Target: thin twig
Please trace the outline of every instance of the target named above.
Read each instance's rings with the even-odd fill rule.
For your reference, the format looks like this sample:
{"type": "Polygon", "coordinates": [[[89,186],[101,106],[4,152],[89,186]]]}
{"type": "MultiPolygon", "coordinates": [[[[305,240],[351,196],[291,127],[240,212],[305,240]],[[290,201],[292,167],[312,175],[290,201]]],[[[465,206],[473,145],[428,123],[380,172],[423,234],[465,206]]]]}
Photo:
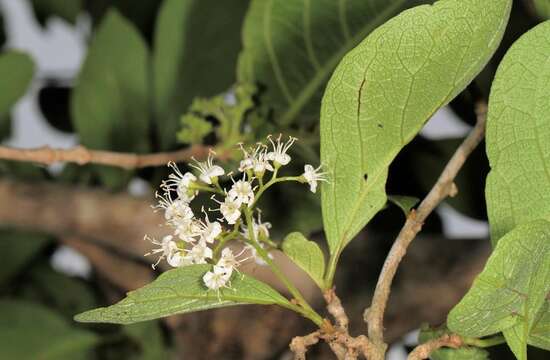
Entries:
{"type": "Polygon", "coordinates": [[[435,351],[443,347],[458,348],[464,345],[463,341],[460,336],[453,334],[445,334],[439,338],[429,341],[423,344],[419,345],[408,355],[407,360],[421,360],[426,359],[435,351]]]}
{"type": "Polygon", "coordinates": [[[47,146],[33,149],[18,149],[4,146],[0,146],[0,159],[39,163],[45,165],[49,165],[60,162],[66,162],[75,163],[79,165],[92,164],[98,164],[130,169],[157,166],[164,165],[171,161],[177,162],[188,161],[193,157],[200,158],[206,157],[210,148],[200,145],[196,145],[189,148],[172,152],[168,152],[148,154],[142,154],[115,152],[89,149],[82,146],[78,146],[70,149],[56,149],[47,146]]]}
{"type": "Polygon", "coordinates": [[[349,319],[342,305],[340,300],[336,294],[335,290],[336,289],[332,288],[324,291],[323,295],[327,303],[327,309],[329,313],[333,316],[337,324],[342,330],[347,331],[349,323],[349,319]]]}
{"type": "Polygon", "coordinates": [[[433,188],[415,211],[411,212],[393,245],[385,261],[377,283],[371,306],[365,313],[365,319],[368,324],[368,334],[370,339],[379,350],[378,358],[382,358],[386,348],[383,337],[383,319],[386,305],[389,297],[392,281],[399,265],[406,253],[408,247],[422,227],[425,220],[438,205],[447,197],[456,194],[456,187],[453,181],[465,162],[467,158],[482,140],[485,133],[487,106],[485,102],[479,102],[476,106],[477,124],[456,151],[446,166],[433,188]]]}
{"type": "Polygon", "coordinates": [[[320,338],[320,331],[316,331],[305,336],[297,337],[293,338],[290,344],[290,348],[294,355],[294,360],[306,360],[306,353],[309,347],[315,344],[317,344],[320,338]]]}

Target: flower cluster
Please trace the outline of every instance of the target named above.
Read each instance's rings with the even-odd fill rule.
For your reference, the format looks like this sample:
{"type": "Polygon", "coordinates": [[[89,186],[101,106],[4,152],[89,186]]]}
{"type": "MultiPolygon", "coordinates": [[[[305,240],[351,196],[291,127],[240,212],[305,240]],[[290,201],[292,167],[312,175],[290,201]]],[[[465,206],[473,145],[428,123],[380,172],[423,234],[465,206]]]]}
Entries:
{"type": "Polygon", "coordinates": [[[243,144],[239,144],[243,157],[239,165],[239,175],[234,178],[232,173],[226,173],[222,167],[214,164],[214,152],[210,153],[206,161],[202,162],[193,159],[194,163],[189,165],[198,173],[183,172],[172,162],[168,164],[172,171],[168,178],[161,185],[161,192],[156,194],[159,203],[153,208],[163,211],[166,224],[173,232],[159,240],[146,236],[147,240],[158,247],[146,255],[159,254],[157,261],[153,265],[154,269],[163,258],[171,267],[179,267],[197,264],[212,264],[212,268],[203,275],[203,283],[209,289],[217,291],[231,286],[231,277],[239,265],[251,257],[259,264],[266,265],[271,261],[270,250],[277,246],[270,238],[271,223],[262,222],[260,210],[256,206],[257,201],[267,189],[276,183],[286,181],[295,181],[308,184],[312,192],[316,192],[318,182],[327,181],[326,175],[320,168],[305,164],[304,173],[299,176],[278,177],[278,170],[291,162],[291,157],[287,152],[297,139],[290,137],[284,142],[281,135],[275,139],[269,136],[270,146],[260,143],[248,149],[243,144]],[[196,216],[190,204],[200,192],[214,194],[210,197],[219,206],[213,210],[222,216],[212,222],[206,211],[202,208],[202,217],[196,216]],[[243,251],[235,254],[227,244],[231,241],[239,241],[244,243],[243,251]],[[230,181],[229,189],[223,189],[219,182],[221,176],[227,176],[230,181]],[[267,173],[271,173],[269,180],[264,182],[267,173]],[[243,256],[248,250],[250,257],[243,256]]]}

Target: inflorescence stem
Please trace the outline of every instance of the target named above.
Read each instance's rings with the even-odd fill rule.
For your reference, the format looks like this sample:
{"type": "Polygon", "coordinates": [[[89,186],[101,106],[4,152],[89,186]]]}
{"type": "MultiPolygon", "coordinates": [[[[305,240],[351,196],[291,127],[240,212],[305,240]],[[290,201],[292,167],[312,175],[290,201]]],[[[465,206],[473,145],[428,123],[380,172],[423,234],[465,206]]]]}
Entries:
{"type": "MultiPolygon", "coordinates": [[[[244,209],[244,212],[251,246],[253,246],[256,251],[260,256],[268,265],[276,276],[281,281],[296,300],[299,305],[291,309],[298,312],[307,318],[313,321],[316,325],[321,326],[323,322],[322,318],[316,311],[312,309],[299,290],[295,286],[269,257],[268,253],[258,242],[255,235],[253,226],[252,213],[250,208],[244,209]]],[[[271,182],[275,183],[274,179],[273,179],[265,185],[264,190],[271,182]]]]}

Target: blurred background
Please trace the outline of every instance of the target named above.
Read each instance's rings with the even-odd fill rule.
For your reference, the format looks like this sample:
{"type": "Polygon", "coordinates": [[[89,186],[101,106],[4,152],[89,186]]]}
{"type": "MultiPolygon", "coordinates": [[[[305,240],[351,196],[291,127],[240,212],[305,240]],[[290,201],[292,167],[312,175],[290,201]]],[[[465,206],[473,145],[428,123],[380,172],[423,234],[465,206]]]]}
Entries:
{"type": "MultiPolygon", "coordinates": [[[[302,1],[192,0],[137,1],[125,0],[0,0],[0,135],[3,146],[24,149],[45,146],[67,149],[80,145],[95,149],[144,154],[210,146],[227,153],[226,166],[235,165],[237,142],[253,143],[271,133],[293,134],[301,139],[292,154],[297,172],[307,163],[318,163],[318,111],[324,86],[343,50],[352,48],[369,32],[404,9],[428,1],[347,1],[347,32],[340,29],[328,2],[313,3],[312,32],[295,31],[303,20],[302,1]],[[318,65],[306,62],[302,43],[308,37],[318,55],[318,65]],[[313,86],[313,93],[304,95],[306,86],[313,86]]],[[[159,233],[160,217],[151,211],[154,190],[167,174],[166,166],[127,170],[105,166],[58,163],[48,166],[0,159],[0,252],[4,262],[0,269],[0,359],[291,359],[288,347],[291,338],[313,329],[306,321],[279,308],[252,306],[216,310],[127,326],[77,324],[71,319],[78,312],[119,301],[126,291],[145,285],[159,274],[142,255],[150,250],[142,235],[159,233]]],[[[441,205],[430,218],[397,275],[386,318],[387,340],[392,342],[390,360],[405,359],[407,350],[416,343],[420,324],[442,325],[449,309],[462,297],[490,253],[484,198],[484,180],[489,168],[482,146],[471,156],[457,181],[459,195],[441,205]]],[[[496,56],[474,82],[447,107],[441,109],[391,166],[387,193],[421,198],[428,192],[442,168],[475,121],[473,103],[480,98],[487,98],[492,77],[504,52],[518,36],[542,20],[549,9],[537,9],[528,1],[516,1],[506,36],[496,56]]],[[[360,315],[370,299],[382,262],[405,218],[398,207],[389,204],[345,251],[337,278],[337,290],[352,318],[352,334],[366,329],[360,315]]],[[[298,187],[279,188],[262,202],[265,220],[272,222],[276,241],[291,231],[301,231],[323,244],[319,198],[298,187]]],[[[307,277],[279,255],[279,259],[313,302],[322,308],[322,300],[307,277]]],[[[246,271],[278,287],[267,270],[248,265],[246,271]]],[[[312,359],[332,359],[328,346],[320,345],[308,352],[312,359]]],[[[504,346],[490,350],[494,359],[514,359],[504,346]]],[[[542,359],[546,356],[533,350],[529,358],[542,359]]]]}

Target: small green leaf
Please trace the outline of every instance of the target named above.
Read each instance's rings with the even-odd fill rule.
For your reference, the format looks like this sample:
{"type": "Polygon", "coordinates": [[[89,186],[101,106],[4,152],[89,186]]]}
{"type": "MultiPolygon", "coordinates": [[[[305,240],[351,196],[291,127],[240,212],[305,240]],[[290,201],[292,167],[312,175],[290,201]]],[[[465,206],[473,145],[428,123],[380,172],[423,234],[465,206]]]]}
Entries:
{"type": "Polygon", "coordinates": [[[2,346],[0,346],[0,359],[32,359],[49,360],[68,359],[81,360],[88,359],[89,351],[99,340],[95,334],[71,326],[55,313],[41,305],[19,300],[0,300],[0,339],[2,339],[2,346]]]}
{"type": "Polygon", "coordinates": [[[550,223],[545,220],[537,220],[519,226],[507,234],[498,242],[483,271],[474,282],[472,287],[458,305],[449,313],[447,321],[449,329],[463,336],[470,337],[481,337],[503,332],[508,342],[512,341],[511,346],[516,354],[526,354],[526,344],[538,314],[545,302],[546,297],[550,290],[550,223]]]}
{"type": "MultiPolygon", "coordinates": [[[[142,153],[149,150],[150,82],[150,62],[147,46],[137,30],[115,10],[111,10],[104,18],[93,38],[71,99],[71,111],[76,129],[81,143],[88,148],[142,153]]],[[[123,174],[119,169],[98,167],[105,182],[115,185],[123,174]]]]}
{"type": "Polygon", "coordinates": [[[325,270],[325,261],[323,252],[315,242],[310,241],[298,232],[294,232],[287,235],[282,244],[283,251],[288,257],[308,274],[316,283],[320,288],[324,289],[324,283],[323,278],[325,270]]]}
{"type": "Polygon", "coordinates": [[[44,247],[49,241],[47,236],[31,233],[3,229],[0,232],[0,253],[3,257],[2,264],[0,268],[0,284],[3,284],[21,271],[44,247]]]}
{"type": "Polygon", "coordinates": [[[344,1],[322,0],[253,0],[246,16],[243,31],[243,49],[239,58],[238,75],[239,81],[260,83],[266,86],[266,102],[274,108],[275,118],[281,124],[288,125],[299,118],[318,119],[319,104],[323,90],[332,72],[344,55],[360,42],[377,27],[404,9],[427,1],[411,0],[350,0],[344,1]]]}
{"type": "Polygon", "coordinates": [[[194,114],[185,114],[181,120],[182,128],[177,134],[177,138],[180,142],[188,144],[198,144],[202,143],[204,137],[212,131],[212,124],[206,120],[201,117],[194,114]]]}
{"type": "Polygon", "coordinates": [[[388,198],[389,201],[397,206],[402,210],[406,217],[408,216],[415,205],[419,203],[419,199],[415,197],[406,196],[394,195],[389,195],[388,198]]]}
{"type": "Polygon", "coordinates": [[[174,145],[176,141],[175,134],[179,127],[181,115],[186,112],[193,99],[198,96],[207,97],[222,93],[235,82],[234,70],[241,45],[241,27],[245,12],[248,6],[248,0],[165,0],[159,12],[155,32],[153,64],[155,88],[154,92],[156,123],[162,148],[168,148],[174,145]]]}
{"type": "MultiPolygon", "coordinates": [[[[214,128],[218,141],[218,146],[232,147],[237,143],[243,141],[243,135],[241,132],[241,125],[250,111],[254,108],[255,104],[253,98],[257,91],[255,86],[248,84],[239,84],[234,87],[233,92],[230,96],[224,93],[210,98],[204,98],[198,97],[194,99],[190,107],[188,114],[184,116],[182,121],[183,129],[178,133],[178,137],[181,141],[189,139],[190,134],[193,130],[191,126],[186,126],[185,122],[190,120],[194,125],[199,127],[203,133],[206,129],[206,124],[210,124],[209,118],[214,118],[218,124],[214,128]],[[202,117],[202,123],[198,124],[202,117]]],[[[210,125],[209,130],[213,128],[210,125]]]]}
{"type": "Polygon", "coordinates": [[[128,293],[126,298],[114,305],[108,307],[91,310],[75,316],[75,321],[86,322],[100,322],[126,324],[155,319],[171,315],[244,304],[275,304],[285,307],[291,306],[287,299],[267,285],[247,275],[233,274],[231,289],[221,289],[219,294],[215,291],[210,291],[203,285],[202,276],[211,269],[211,265],[193,265],[167,271],[161,275],[153,282],[140,289],[128,293]]]}
{"type": "Polygon", "coordinates": [[[487,122],[486,147],[491,169],[486,182],[486,194],[488,214],[493,244],[517,225],[539,218],[550,218],[550,202],[548,198],[550,191],[550,146],[550,129],[548,97],[550,93],[550,21],[546,21],[526,33],[510,48],[499,67],[492,85],[487,122]]]}
{"type": "Polygon", "coordinates": [[[479,73],[498,47],[507,23],[511,7],[511,0],[439,0],[432,6],[419,6],[403,12],[377,29],[343,59],[330,79],[322,102],[321,117],[321,159],[329,174],[329,182],[323,185],[322,194],[323,219],[331,256],[337,257],[345,246],[386,203],[385,187],[389,166],[398,153],[418,132],[435,111],[449,102],[479,73]]]}

